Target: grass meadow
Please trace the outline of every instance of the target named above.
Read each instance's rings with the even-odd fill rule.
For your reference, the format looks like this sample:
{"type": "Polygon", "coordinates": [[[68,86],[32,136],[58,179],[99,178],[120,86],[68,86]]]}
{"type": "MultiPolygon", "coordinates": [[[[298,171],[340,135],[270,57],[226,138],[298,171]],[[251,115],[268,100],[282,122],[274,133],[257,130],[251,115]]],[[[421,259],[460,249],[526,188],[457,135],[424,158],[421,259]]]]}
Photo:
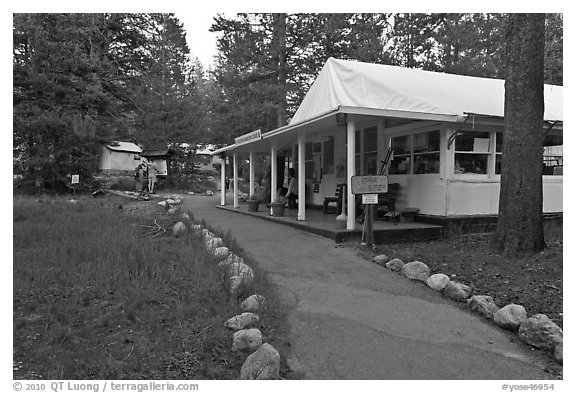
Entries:
{"type": "MultiPolygon", "coordinates": [[[[178,219],[169,215],[153,202],[126,201],[113,196],[100,199],[81,197],[74,203],[64,198],[36,198],[15,196],[13,210],[13,341],[14,379],[236,379],[246,354],[231,353],[231,332],[222,326],[225,320],[239,313],[238,300],[230,298],[221,274],[216,267],[217,261],[204,249],[200,235],[191,234],[176,239],[169,230],[178,219]],[[157,232],[152,229],[155,220],[166,232],[157,232]]],[[[267,308],[262,312],[260,328],[266,341],[281,347],[287,343],[281,306],[265,274],[255,267],[256,278],[253,288],[244,288],[244,296],[258,291],[269,299],[267,308]]],[[[234,252],[242,255],[242,251],[227,234],[226,240],[234,252]]]]}

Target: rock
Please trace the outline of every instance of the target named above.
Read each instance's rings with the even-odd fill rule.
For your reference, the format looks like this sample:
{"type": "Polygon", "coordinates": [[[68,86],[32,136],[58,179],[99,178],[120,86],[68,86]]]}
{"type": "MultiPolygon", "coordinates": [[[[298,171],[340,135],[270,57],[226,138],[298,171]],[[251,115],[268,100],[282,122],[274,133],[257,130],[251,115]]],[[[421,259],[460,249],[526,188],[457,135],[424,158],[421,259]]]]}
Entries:
{"type": "Polygon", "coordinates": [[[244,300],[240,305],[240,309],[244,311],[257,311],[263,306],[265,299],[262,295],[254,294],[244,300]]]}
{"type": "Polygon", "coordinates": [[[201,225],[197,224],[193,224],[191,227],[192,230],[196,232],[197,232],[197,233],[202,231],[202,229],[201,225]]]}
{"type": "Polygon", "coordinates": [[[402,266],[401,271],[403,275],[413,280],[426,281],[430,275],[430,270],[428,266],[422,262],[418,261],[414,261],[405,264],[402,266]]]}
{"type": "Polygon", "coordinates": [[[239,276],[247,278],[252,278],[254,277],[254,273],[252,268],[244,263],[240,262],[234,262],[232,263],[231,263],[228,269],[228,275],[231,276],[239,276]]]}
{"type": "Polygon", "coordinates": [[[544,314],[537,314],[522,322],[519,328],[518,334],[521,339],[528,344],[534,347],[542,349],[553,349],[559,344],[563,342],[563,332],[561,328],[544,314]]]}
{"type": "Polygon", "coordinates": [[[262,338],[260,330],[255,328],[250,329],[243,329],[238,331],[233,334],[232,350],[235,351],[254,350],[259,347],[262,343],[262,338]]]}
{"type": "Polygon", "coordinates": [[[556,347],[554,350],[554,357],[557,362],[561,364],[563,364],[563,342],[560,342],[556,347]]]}
{"type": "Polygon", "coordinates": [[[173,227],[173,233],[175,237],[179,237],[182,235],[186,233],[186,227],[184,223],[182,222],[177,222],[173,227]]]}
{"type": "Polygon", "coordinates": [[[213,237],[211,238],[207,238],[205,242],[205,245],[208,250],[212,252],[217,248],[223,246],[223,242],[221,238],[217,237],[213,237]]]}
{"type": "Polygon", "coordinates": [[[213,237],[214,234],[209,231],[209,230],[205,228],[203,229],[202,230],[202,235],[205,237],[213,237]]]}
{"type": "Polygon", "coordinates": [[[244,263],[242,258],[234,254],[230,253],[227,257],[227,258],[222,261],[217,265],[219,269],[224,269],[227,271],[230,265],[235,262],[242,263],[244,263]]]}
{"type": "Polygon", "coordinates": [[[167,205],[168,205],[166,201],[160,201],[159,203],[158,201],[158,205],[160,205],[162,207],[167,207],[167,205]]]}
{"type": "Polygon", "coordinates": [[[243,329],[248,326],[259,321],[259,316],[250,312],[245,312],[235,316],[227,320],[224,325],[229,328],[235,330],[239,330],[243,329]]]}
{"type": "Polygon", "coordinates": [[[451,299],[462,302],[466,302],[471,295],[472,291],[471,287],[461,283],[453,281],[450,281],[443,290],[443,295],[451,299]]]}
{"type": "Polygon", "coordinates": [[[494,322],[499,326],[505,329],[516,331],[518,330],[522,322],[526,321],[526,312],[524,306],[518,305],[512,303],[505,306],[494,313],[494,322]]]}
{"type": "Polygon", "coordinates": [[[171,205],[175,204],[175,200],[170,198],[168,198],[165,202],[170,205],[171,205]]]}
{"type": "Polygon", "coordinates": [[[190,217],[188,213],[182,213],[181,216],[182,219],[185,220],[190,220],[190,217]]]}
{"type": "Polygon", "coordinates": [[[495,312],[498,311],[498,307],[495,303],[492,297],[484,295],[476,295],[467,300],[469,310],[484,316],[489,319],[492,319],[495,312]]]}
{"type": "Polygon", "coordinates": [[[213,191],[209,190],[207,190],[206,193],[207,196],[212,196],[214,195],[213,191]]]}
{"type": "Polygon", "coordinates": [[[167,212],[169,215],[173,215],[177,213],[179,211],[176,208],[170,207],[167,212]]]}
{"type": "Polygon", "coordinates": [[[447,275],[440,273],[436,274],[433,274],[426,280],[426,284],[431,288],[435,290],[439,291],[445,288],[445,286],[450,282],[450,278],[447,275]]]}
{"type": "Polygon", "coordinates": [[[381,254],[376,256],[371,260],[375,263],[381,265],[385,265],[389,258],[385,255],[383,254],[381,254]]]}
{"type": "Polygon", "coordinates": [[[402,260],[398,258],[394,258],[386,263],[385,266],[388,269],[396,272],[400,272],[403,266],[404,266],[404,262],[402,260]]]}
{"type": "Polygon", "coordinates": [[[243,277],[239,276],[231,276],[229,279],[229,291],[231,295],[235,295],[238,291],[240,287],[245,280],[243,277]]]}
{"type": "Polygon", "coordinates": [[[265,343],[260,346],[254,353],[248,356],[241,368],[240,380],[274,380],[279,378],[280,360],[280,356],[277,350],[269,344],[265,343]]]}
{"type": "Polygon", "coordinates": [[[215,248],[213,253],[215,257],[219,260],[222,260],[227,258],[229,254],[229,250],[228,247],[223,246],[215,248]]]}

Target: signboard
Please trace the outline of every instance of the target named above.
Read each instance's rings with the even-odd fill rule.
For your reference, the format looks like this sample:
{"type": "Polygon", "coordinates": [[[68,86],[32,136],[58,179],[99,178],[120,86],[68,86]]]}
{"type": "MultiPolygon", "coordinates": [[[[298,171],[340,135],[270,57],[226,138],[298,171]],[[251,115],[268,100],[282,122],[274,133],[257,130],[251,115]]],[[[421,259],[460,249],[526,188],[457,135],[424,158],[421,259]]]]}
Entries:
{"type": "Polygon", "coordinates": [[[71,178],[71,184],[79,184],[79,176],[77,173],[76,175],[72,175],[71,178]]]}
{"type": "Polygon", "coordinates": [[[378,194],[362,194],[362,204],[378,204],[378,194]]]}
{"type": "Polygon", "coordinates": [[[388,192],[388,177],[384,175],[374,176],[352,176],[351,181],[351,189],[353,194],[373,194],[384,193],[388,192]]]}
{"type": "Polygon", "coordinates": [[[236,146],[244,145],[258,140],[262,139],[261,132],[259,128],[258,130],[248,133],[239,137],[235,138],[235,142],[236,146]]]}

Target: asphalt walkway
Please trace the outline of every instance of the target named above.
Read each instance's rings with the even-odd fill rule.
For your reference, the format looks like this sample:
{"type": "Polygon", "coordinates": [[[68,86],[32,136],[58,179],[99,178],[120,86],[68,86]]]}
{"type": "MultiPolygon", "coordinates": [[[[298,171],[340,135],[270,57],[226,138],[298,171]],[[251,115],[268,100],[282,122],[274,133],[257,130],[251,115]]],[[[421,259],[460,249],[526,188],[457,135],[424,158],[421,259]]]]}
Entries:
{"type": "Polygon", "coordinates": [[[514,334],[502,330],[444,298],[425,286],[402,277],[356,255],[353,249],[335,247],[334,241],[292,228],[245,215],[214,208],[221,201],[218,193],[215,197],[185,196],[182,207],[193,213],[195,220],[204,220],[213,228],[228,231],[262,268],[268,271],[291,308],[289,319],[291,327],[291,343],[296,356],[305,369],[307,379],[369,379],[373,380],[420,379],[443,380],[462,379],[533,380],[553,378],[543,370],[546,362],[524,345],[513,340],[514,334]]]}

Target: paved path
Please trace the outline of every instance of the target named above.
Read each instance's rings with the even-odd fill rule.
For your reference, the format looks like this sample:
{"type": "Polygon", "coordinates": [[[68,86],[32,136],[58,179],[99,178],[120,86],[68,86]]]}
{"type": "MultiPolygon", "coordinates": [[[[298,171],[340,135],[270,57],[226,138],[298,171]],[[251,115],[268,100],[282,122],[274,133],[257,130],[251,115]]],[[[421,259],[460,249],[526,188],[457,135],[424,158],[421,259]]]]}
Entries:
{"type": "Polygon", "coordinates": [[[438,295],[435,291],[397,275],[356,255],[353,250],[335,247],[333,241],[292,228],[263,220],[215,208],[220,200],[218,195],[214,197],[186,197],[182,206],[192,212],[196,220],[204,219],[209,226],[230,232],[240,245],[269,273],[292,308],[289,317],[291,328],[291,341],[296,356],[307,371],[307,379],[500,379],[547,379],[552,377],[543,371],[545,360],[537,358],[526,346],[511,342],[512,334],[495,327],[438,295]]]}

